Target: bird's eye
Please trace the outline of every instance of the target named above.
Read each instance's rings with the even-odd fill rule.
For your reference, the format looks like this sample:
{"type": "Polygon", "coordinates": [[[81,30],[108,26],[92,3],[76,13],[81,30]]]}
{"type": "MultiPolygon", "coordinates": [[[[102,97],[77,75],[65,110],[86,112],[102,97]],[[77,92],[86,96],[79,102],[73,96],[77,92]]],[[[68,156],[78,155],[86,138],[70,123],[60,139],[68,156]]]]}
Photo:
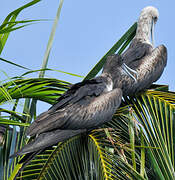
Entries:
{"type": "Polygon", "coordinates": [[[152,18],[154,19],[155,23],[156,22],[158,18],[156,16],[152,18]]]}

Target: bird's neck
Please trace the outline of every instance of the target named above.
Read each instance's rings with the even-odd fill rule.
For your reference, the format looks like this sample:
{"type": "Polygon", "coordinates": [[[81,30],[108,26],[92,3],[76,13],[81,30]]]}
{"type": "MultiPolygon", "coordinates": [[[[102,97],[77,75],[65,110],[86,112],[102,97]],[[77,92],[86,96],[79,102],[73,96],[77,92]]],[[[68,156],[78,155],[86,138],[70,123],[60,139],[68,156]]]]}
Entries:
{"type": "Polygon", "coordinates": [[[108,82],[111,82],[112,81],[112,77],[111,74],[107,73],[102,73],[100,76],[104,78],[106,78],[104,79],[108,82]]]}
{"type": "Polygon", "coordinates": [[[136,34],[134,38],[135,39],[140,39],[141,41],[145,41],[146,43],[150,43],[151,45],[150,40],[151,30],[152,22],[152,18],[150,17],[141,16],[138,21],[137,26],[136,34]]]}
{"type": "MultiPolygon", "coordinates": [[[[108,74],[110,73],[103,73],[100,75],[103,79],[103,81],[104,79],[109,89],[108,90],[110,89],[111,90],[114,88],[121,88],[122,86],[120,77],[122,76],[119,75],[118,77],[116,73],[108,74]]],[[[120,71],[118,72],[120,73],[120,71]]]]}
{"type": "Polygon", "coordinates": [[[111,74],[106,73],[102,73],[101,76],[102,78],[103,76],[103,79],[106,85],[106,87],[105,91],[109,92],[110,91],[113,89],[113,85],[114,85],[111,74]]]}

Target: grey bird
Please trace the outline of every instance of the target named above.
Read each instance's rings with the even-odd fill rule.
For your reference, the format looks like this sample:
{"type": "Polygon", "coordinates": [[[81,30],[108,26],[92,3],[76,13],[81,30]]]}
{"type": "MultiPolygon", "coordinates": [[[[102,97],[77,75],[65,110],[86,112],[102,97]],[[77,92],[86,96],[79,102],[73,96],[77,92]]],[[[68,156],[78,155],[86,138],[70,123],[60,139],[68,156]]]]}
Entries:
{"type": "MultiPolygon", "coordinates": [[[[132,95],[147,88],[149,88],[152,83],[158,80],[162,73],[167,63],[167,50],[165,46],[163,45],[157,46],[159,47],[154,48],[154,26],[157,21],[159,15],[158,11],[155,7],[149,6],[143,9],[138,20],[136,34],[129,47],[121,56],[121,57],[126,65],[131,68],[137,72],[137,81],[135,81],[129,76],[125,74],[122,75],[121,79],[122,83],[122,87],[120,86],[121,87],[123,92],[123,96],[132,95]],[[152,39],[152,42],[149,40],[152,39]]],[[[117,80],[115,84],[114,83],[114,88],[119,87],[117,80]]],[[[116,56],[117,60],[118,56],[116,56]]]]}
{"type": "Polygon", "coordinates": [[[113,115],[118,107],[120,106],[122,96],[122,92],[120,88],[113,89],[113,85],[115,82],[116,76],[120,76],[120,72],[127,73],[129,70],[126,72],[126,68],[122,66],[122,60],[120,57],[115,60],[117,61],[112,60],[111,58],[107,58],[102,74],[98,77],[75,84],[65,93],[61,97],[57,99],[57,103],[52,106],[48,111],[44,112],[38,116],[34,122],[27,128],[26,135],[29,136],[34,137],[34,139],[23,147],[23,148],[10,157],[12,157],[38,151],[55,144],[61,141],[61,142],[81,133],[91,130],[98,127],[104,123],[111,120],[113,115]]]}

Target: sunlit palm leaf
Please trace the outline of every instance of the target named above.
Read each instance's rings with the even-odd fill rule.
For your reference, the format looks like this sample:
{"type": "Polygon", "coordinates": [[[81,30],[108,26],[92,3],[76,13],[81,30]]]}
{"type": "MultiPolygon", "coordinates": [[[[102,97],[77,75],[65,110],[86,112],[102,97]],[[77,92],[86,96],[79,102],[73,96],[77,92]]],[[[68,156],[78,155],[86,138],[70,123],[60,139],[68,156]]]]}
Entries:
{"type": "MultiPolygon", "coordinates": [[[[84,149],[82,137],[78,136],[76,137],[71,139],[66,142],[62,143],[60,143],[58,147],[51,148],[36,156],[34,160],[31,161],[29,165],[27,165],[20,175],[19,177],[25,180],[25,179],[29,178],[34,179],[50,179],[54,178],[59,179],[73,179],[78,176],[81,177],[85,176],[84,175],[83,168],[83,162],[82,158],[85,158],[85,153],[82,153],[87,150],[85,149],[84,149]]],[[[87,163],[87,160],[85,160],[84,163],[87,163]]]]}
{"type": "MultiPolygon", "coordinates": [[[[46,69],[32,70],[28,71],[22,74],[20,77],[24,77],[25,76],[32,73],[43,71],[52,71],[61,73],[73,76],[83,78],[83,76],[76,74],[63,71],[54,69],[44,68],[46,69]]],[[[18,78],[19,78],[19,77],[15,77],[18,78]]]]}
{"type": "Polygon", "coordinates": [[[109,123],[104,126],[112,128],[110,132],[115,142],[115,147],[113,147],[111,143],[108,139],[105,133],[104,129],[100,129],[92,131],[87,137],[86,133],[85,135],[75,137],[63,143],[60,143],[57,147],[53,149],[40,154],[35,157],[25,168],[20,175],[19,178],[25,179],[29,178],[38,179],[56,179],[54,178],[63,179],[89,179],[87,180],[96,179],[128,179],[132,177],[136,177],[138,179],[143,179],[139,173],[133,169],[131,165],[128,163],[130,160],[130,150],[127,154],[128,149],[130,149],[129,145],[129,138],[125,135],[128,129],[127,124],[129,120],[122,115],[125,111],[127,114],[127,108],[121,108],[117,113],[116,117],[109,123]],[[124,123],[118,123],[120,119],[124,123]],[[126,163],[125,158],[128,158],[126,163]]]}
{"type": "MultiPolygon", "coordinates": [[[[32,78],[30,79],[19,79],[12,81],[10,81],[0,86],[0,103],[2,103],[12,99],[30,98],[34,98],[48,103],[53,104],[57,98],[69,88],[70,83],[64,81],[56,80],[58,79],[40,78],[32,78]],[[9,96],[9,98],[6,97],[9,96]]],[[[15,117],[15,121],[10,119],[10,120],[2,118],[1,116],[1,120],[0,124],[7,124],[25,126],[23,125],[28,126],[28,124],[23,124],[24,122],[26,123],[26,118],[32,119],[30,111],[34,112],[32,111],[34,104],[30,104],[33,102],[28,101],[24,103],[29,103],[29,105],[31,105],[31,110],[24,109],[24,113],[17,113],[16,111],[0,108],[0,112],[4,112],[9,114],[13,116],[14,119],[15,117]]]]}
{"type": "Polygon", "coordinates": [[[42,0],[34,0],[17,9],[9,14],[5,19],[0,27],[0,55],[4,47],[8,37],[10,33],[10,32],[23,27],[27,25],[23,25],[21,26],[15,27],[15,25],[26,23],[29,23],[30,22],[34,20],[29,21],[29,22],[21,21],[16,21],[16,19],[20,12],[26,8],[31,6],[37,3],[42,0]]]}
{"type": "MultiPolygon", "coordinates": [[[[122,169],[114,163],[114,153],[115,149],[109,141],[106,136],[104,129],[101,129],[99,133],[99,130],[96,130],[90,134],[90,141],[88,145],[89,145],[89,153],[91,157],[91,162],[89,163],[92,163],[94,167],[97,171],[96,173],[97,177],[96,179],[127,179],[127,178],[124,172],[122,169]]],[[[120,141],[118,137],[115,137],[117,133],[116,132],[118,131],[113,130],[113,132],[111,132],[112,136],[114,136],[113,140],[120,141]],[[118,138],[117,140],[115,139],[118,138]]]]}
{"type": "MultiPolygon", "coordinates": [[[[1,103],[6,101],[9,100],[5,97],[8,95],[11,99],[17,99],[21,98],[32,97],[50,103],[54,103],[56,98],[57,98],[68,89],[68,85],[70,85],[70,83],[63,81],[56,80],[56,79],[35,78],[33,79],[19,79],[5,83],[1,88],[1,90],[3,86],[3,91],[0,91],[1,96],[0,101],[1,103]]],[[[24,145],[25,141],[25,128],[21,128],[20,132],[17,132],[15,127],[12,128],[13,136],[11,132],[12,131],[7,130],[6,137],[6,142],[1,152],[3,158],[2,162],[6,162],[7,163],[3,164],[4,169],[4,173],[3,177],[7,179],[8,172],[12,172],[14,168],[18,161],[16,158],[12,162],[8,159],[10,154],[11,154],[19,149],[24,145]],[[7,152],[7,147],[10,148],[7,152]]],[[[32,104],[30,109],[24,109],[23,116],[22,115],[21,118],[14,119],[16,117],[21,116],[17,114],[16,113],[14,117],[15,110],[14,108],[14,111],[5,110],[1,109],[3,111],[13,115],[13,119],[6,119],[2,122],[2,118],[0,123],[6,124],[23,125],[21,126],[26,125],[30,122],[32,117],[26,116],[26,114],[30,114],[31,115],[30,111],[35,112],[32,110],[33,106],[32,104]],[[20,122],[19,121],[21,120],[26,123],[24,124],[20,122]]],[[[30,105],[32,103],[29,101],[24,102],[28,104],[30,105]]]]}
{"type": "Polygon", "coordinates": [[[31,20],[27,21],[16,21],[4,24],[0,26],[0,34],[7,34],[11,32],[22,28],[31,24],[33,24],[30,22],[34,22],[39,21],[41,20],[31,20]],[[19,25],[19,24],[25,24],[20,26],[19,25]],[[18,25],[17,27],[15,26],[18,25]]]}
{"type": "Polygon", "coordinates": [[[69,88],[67,87],[71,84],[67,82],[55,79],[45,78],[32,78],[28,79],[19,79],[12,81],[8,82],[4,84],[0,87],[0,103],[2,103],[8,100],[7,97],[8,95],[10,99],[28,98],[35,98],[39,100],[52,104],[54,103],[56,98],[57,98],[69,88]]]}
{"type": "Polygon", "coordinates": [[[114,164],[113,161],[113,156],[105,147],[106,145],[111,146],[108,141],[105,137],[104,130],[100,129],[102,130],[92,132],[88,137],[80,136],[71,139],[64,143],[60,144],[54,149],[49,151],[45,151],[45,154],[41,154],[36,156],[35,160],[32,160],[29,165],[26,166],[19,177],[23,179],[29,178],[38,179],[76,179],[117,179],[126,176],[120,173],[121,169],[113,169],[114,164]],[[50,154],[46,154],[47,152],[50,154]]]}
{"type": "Polygon", "coordinates": [[[145,137],[145,142],[147,147],[155,147],[153,148],[148,148],[149,156],[152,163],[152,167],[156,173],[159,179],[174,179],[174,153],[175,141],[174,136],[175,138],[174,124],[175,118],[174,114],[175,110],[175,92],[167,92],[150,90],[145,93],[138,96],[132,98],[129,102],[132,103],[138,120],[142,125],[144,129],[145,134],[144,139],[145,137]]]}
{"type": "MultiPolygon", "coordinates": [[[[31,121],[34,116],[35,119],[36,115],[36,100],[38,95],[42,96],[47,94],[43,92],[36,91],[36,88],[33,89],[32,85],[27,87],[27,83],[25,89],[25,84],[24,83],[21,87],[18,83],[16,85],[14,81],[10,81],[12,82],[6,83],[5,87],[1,88],[1,94],[3,95],[2,102],[4,102],[4,100],[11,100],[12,98],[19,99],[17,98],[22,98],[22,96],[20,88],[26,92],[24,93],[29,93],[31,92],[26,89],[32,87],[32,88],[35,92],[34,96],[30,97],[36,99],[31,102],[30,99],[26,98],[24,106],[24,111],[22,112],[30,114],[30,117],[24,117],[26,123],[31,121]],[[15,92],[19,97],[15,98],[15,92]],[[10,94],[7,92],[10,91],[10,94]],[[6,97],[5,99],[3,98],[6,97]]],[[[7,39],[10,32],[25,26],[25,25],[14,27],[19,24],[34,22],[32,21],[15,21],[20,11],[40,1],[41,0],[33,0],[33,1],[10,13],[4,21],[1,27],[1,31],[2,35],[0,35],[1,41],[0,48],[0,52],[2,52],[2,48],[3,49],[7,39]]],[[[19,133],[17,133],[17,138],[9,141],[13,144],[9,144],[9,146],[12,150],[11,153],[13,153],[15,148],[16,151],[22,147],[25,143],[25,127],[21,127],[19,133]]],[[[9,176],[8,175],[12,173],[12,180],[13,178],[13,174],[17,174],[12,172],[14,169],[14,172],[18,170],[14,167],[16,166],[18,169],[20,166],[16,165],[18,161],[17,161],[16,157],[14,161],[13,160],[10,166],[9,165],[9,161],[8,159],[9,153],[6,157],[8,164],[2,165],[2,166],[1,170],[3,168],[7,171],[1,177],[5,178],[9,176]],[[9,167],[11,167],[9,173],[9,167]]],[[[56,93],[56,89],[52,89],[51,85],[49,82],[50,85],[45,89],[44,90],[46,93],[46,89],[51,90],[47,98],[43,99],[44,101],[50,99],[49,103],[54,103],[55,99],[58,98],[59,97],[58,93],[59,89],[56,93]],[[50,93],[52,93],[50,97],[49,98],[50,93]],[[54,94],[56,98],[52,96],[54,94]]],[[[68,84],[64,82],[62,85],[61,92],[62,92],[67,88],[63,87],[65,88],[62,87],[68,84]]],[[[19,67],[23,67],[21,66],[16,64],[8,61],[8,63],[10,63],[19,67]]],[[[43,85],[40,85],[39,89],[41,89],[43,85]]],[[[52,40],[54,35],[52,34],[51,33],[52,40]]],[[[13,127],[14,131],[17,128],[13,127]]],[[[58,17],[57,19],[55,22],[58,22],[58,17]]],[[[12,115],[12,119],[13,117],[15,115],[12,115]]],[[[15,103],[14,108],[16,105],[15,103]]]]}
{"type": "MultiPolygon", "coordinates": [[[[43,69],[47,68],[48,61],[49,57],[53,42],[57,26],[61,11],[64,0],[60,0],[59,5],[56,16],[54,20],[53,26],[52,29],[49,39],[45,53],[42,66],[41,68],[43,69]]],[[[44,77],[45,71],[41,71],[39,75],[40,79],[42,77],[44,77]]]]}
{"type": "Polygon", "coordinates": [[[7,119],[3,118],[5,119],[1,118],[0,119],[0,124],[12,125],[21,126],[28,126],[31,124],[24,123],[20,123],[16,121],[7,119]]]}

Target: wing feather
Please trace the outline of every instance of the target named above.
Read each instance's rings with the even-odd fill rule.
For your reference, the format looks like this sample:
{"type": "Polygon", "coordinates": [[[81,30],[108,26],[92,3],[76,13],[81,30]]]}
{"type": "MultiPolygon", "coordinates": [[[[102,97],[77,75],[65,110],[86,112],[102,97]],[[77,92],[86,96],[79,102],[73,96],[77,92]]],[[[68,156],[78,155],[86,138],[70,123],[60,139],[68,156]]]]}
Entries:
{"type": "Polygon", "coordinates": [[[79,106],[87,106],[91,99],[98,96],[103,93],[104,89],[105,90],[106,86],[103,80],[100,76],[98,78],[81,82],[74,85],[64,94],[57,100],[58,102],[54,105],[47,111],[39,115],[36,119],[27,129],[26,134],[32,136],[33,136],[40,133],[50,131],[57,128],[62,128],[67,121],[69,121],[69,114],[75,113],[79,108],[82,108],[79,106]],[[71,113],[70,111],[71,108],[71,113]]]}
{"type": "Polygon", "coordinates": [[[69,104],[75,103],[76,102],[82,98],[86,96],[90,96],[93,95],[97,96],[101,94],[104,90],[105,89],[105,85],[102,78],[100,77],[98,77],[90,80],[86,80],[79,83],[74,84],[70,89],[59,98],[58,97],[57,102],[49,109],[54,111],[63,108],[69,104]]]}
{"type": "Polygon", "coordinates": [[[143,57],[151,52],[153,48],[151,47],[153,46],[147,43],[144,43],[136,39],[134,39],[132,43],[128,49],[121,55],[124,63],[126,63],[126,64],[140,59],[143,58],[143,57]]]}
{"type": "Polygon", "coordinates": [[[33,136],[41,133],[51,131],[55,129],[60,129],[62,130],[67,129],[71,130],[86,129],[91,129],[96,127],[111,119],[116,110],[119,106],[121,102],[122,94],[122,90],[117,88],[117,89],[104,93],[99,96],[95,97],[86,97],[75,103],[67,106],[64,110],[57,110],[53,113],[45,112],[46,113],[46,117],[45,119],[44,117],[42,121],[35,121],[28,127],[27,131],[27,135],[33,136]]]}
{"type": "Polygon", "coordinates": [[[24,145],[24,147],[19,151],[13,154],[11,157],[14,157],[28,153],[34,152],[45,148],[56,144],[59,142],[61,142],[66,140],[70,138],[86,131],[85,129],[82,129],[78,130],[56,130],[49,132],[43,133],[39,135],[33,140],[28,143],[29,144],[24,145]]]}
{"type": "Polygon", "coordinates": [[[126,75],[124,79],[123,77],[123,86],[122,91],[123,89],[123,95],[125,96],[129,95],[133,95],[138,92],[145,89],[150,87],[152,83],[158,80],[162,74],[167,63],[167,50],[165,46],[163,45],[161,45],[156,48],[150,53],[138,61],[140,62],[135,64],[131,62],[130,67],[138,72],[138,77],[137,82],[133,82],[133,80],[127,76],[126,75]]]}

